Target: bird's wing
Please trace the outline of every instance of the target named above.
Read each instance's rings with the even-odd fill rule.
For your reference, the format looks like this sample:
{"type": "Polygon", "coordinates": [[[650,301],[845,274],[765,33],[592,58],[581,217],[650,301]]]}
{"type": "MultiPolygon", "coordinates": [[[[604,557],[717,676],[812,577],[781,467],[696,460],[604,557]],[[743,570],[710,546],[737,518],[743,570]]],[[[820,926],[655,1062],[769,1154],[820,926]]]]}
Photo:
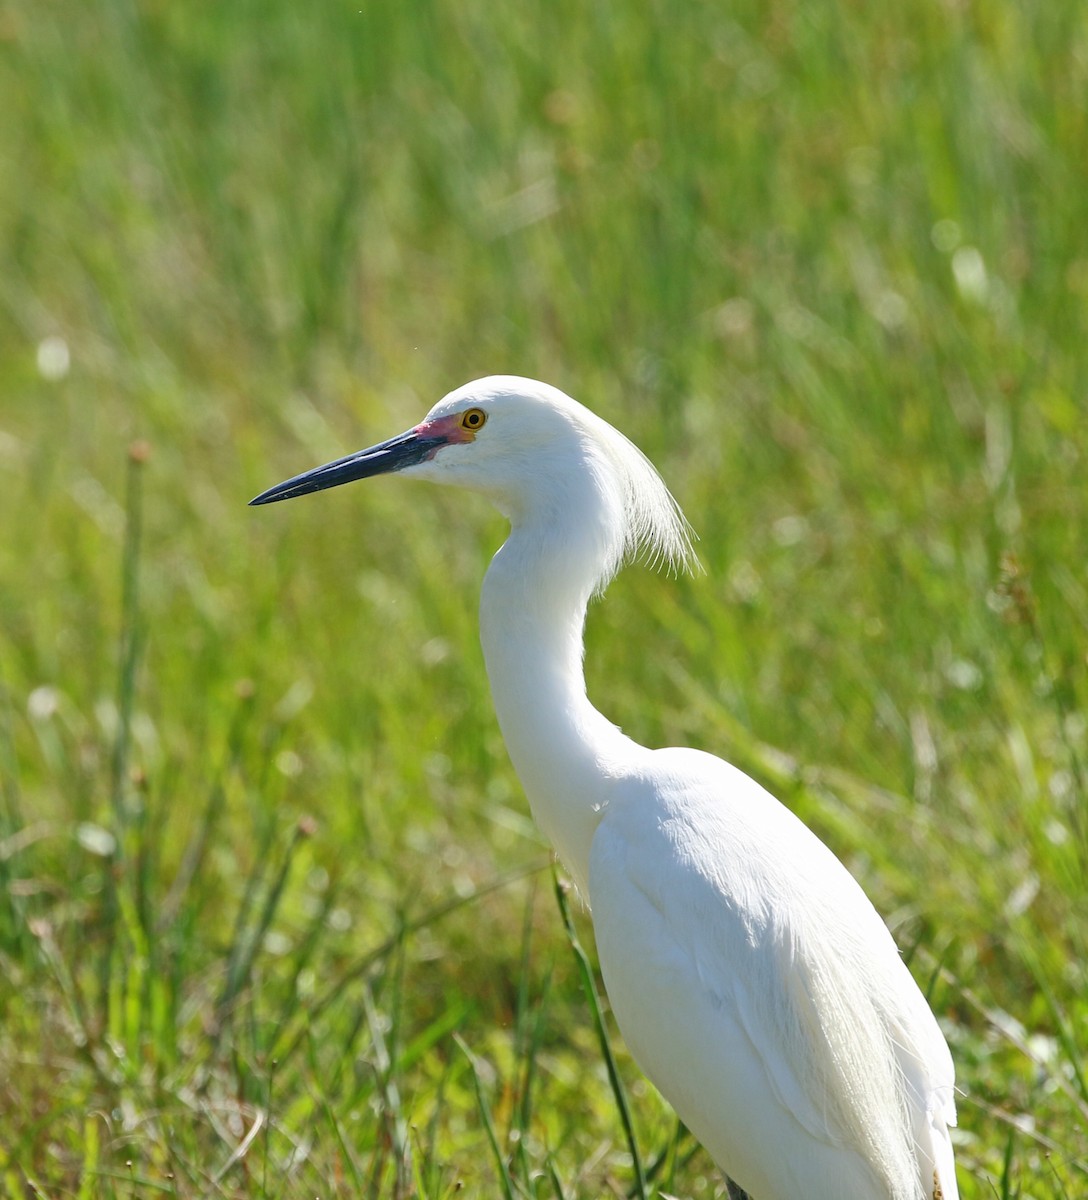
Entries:
{"type": "MultiPolygon", "coordinates": [[[[802,824],[747,777],[717,760],[693,753],[670,763],[671,779],[656,772],[641,796],[636,787],[607,812],[594,838],[590,867],[590,895],[605,981],[622,1031],[637,1059],[727,1171],[730,1157],[776,1153],[773,1146],[803,1146],[805,1194],[815,1195],[811,1163],[826,1162],[827,1195],[892,1196],[899,1200],[932,1200],[923,1163],[905,1128],[916,1123],[905,1074],[929,1103],[932,1067],[951,1084],[951,1061],[939,1031],[880,918],[845,868],[802,824]],[[853,1190],[843,1189],[844,1174],[859,1175],[853,1190]]],[[[760,1188],[735,1173],[757,1195],[760,1188]]]]}

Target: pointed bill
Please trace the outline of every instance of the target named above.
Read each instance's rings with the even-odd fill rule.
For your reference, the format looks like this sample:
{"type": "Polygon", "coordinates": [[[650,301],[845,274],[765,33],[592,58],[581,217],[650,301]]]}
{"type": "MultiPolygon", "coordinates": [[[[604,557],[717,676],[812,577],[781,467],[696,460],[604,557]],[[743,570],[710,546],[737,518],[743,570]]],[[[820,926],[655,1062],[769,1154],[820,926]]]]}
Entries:
{"type": "Polygon", "coordinates": [[[398,471],[425,461],[450,440],[446,433],[424,424],[381,443],[302,473],[266,490],[250,501],[250,505],[263,505],[326,489],[356,480],[398,471]]]}

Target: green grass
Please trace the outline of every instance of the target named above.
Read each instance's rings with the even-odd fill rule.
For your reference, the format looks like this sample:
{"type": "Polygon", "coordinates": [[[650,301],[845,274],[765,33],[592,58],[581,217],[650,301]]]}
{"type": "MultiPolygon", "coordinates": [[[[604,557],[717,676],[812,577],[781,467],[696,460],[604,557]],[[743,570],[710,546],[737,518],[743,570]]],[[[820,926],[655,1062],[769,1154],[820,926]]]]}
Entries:
{"type": "MultiPolygon", "coordinates": [[[[279,478],[412,425],[441,393],[475,375],[511,370],[560,384],[631,435],[655,459],[700,535],[705,577],[674,580],[631,569],[590,617],[587,669],[593,699],[638,739],[723,752],[772,786],[849,864],[887,918],[946,1030],[958,1065],[962,1196],[1072,1199],[1088,1191],[1088,535],[1087,27],[1080,4],[625,3],[179,4],[132,0],[42,4],[0,6],[0,1193],[51,1197],[624,1196],[637,1177],[581,969],[552,896],[547,851],[530,823],[493,719],[475,632],[476,590],[503,523],[474,500],[389,480],[259,512],[244,502],[279,478]]],[[[612,1038],[647,1191],[710,1198],[725,1185],[612,1038]]]]}

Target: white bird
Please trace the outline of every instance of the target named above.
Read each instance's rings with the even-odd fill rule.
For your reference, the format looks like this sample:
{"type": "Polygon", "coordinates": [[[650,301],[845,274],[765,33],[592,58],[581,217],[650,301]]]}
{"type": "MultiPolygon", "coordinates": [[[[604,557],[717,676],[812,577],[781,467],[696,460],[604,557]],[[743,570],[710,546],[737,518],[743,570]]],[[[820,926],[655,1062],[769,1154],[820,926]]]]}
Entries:
{"type": "Polygon", "coordinates": [[[485,573],[480,610],[481,639],[499,724],[532,810],[591,909],[602,973],[616,1021],[635,1059],[722,1169],[756,1200],[954,1200],[958,1195],[948,1126],[955,1124],[954,1067],[944,1036],[876,910],[846,868],[799,819],[741,770],[698,749],[644,749],[601,715],[587,699],[582,664],[586,605],[631,554],[684,566],[692,557],[689,526],[649,460],[619,432],[558,389],[529,379],[494,375],[448,393],[413,430],[293,478],[253,499],[260,505],[390,471],[482,492],[509,519],[512,530],[485,573]]]}

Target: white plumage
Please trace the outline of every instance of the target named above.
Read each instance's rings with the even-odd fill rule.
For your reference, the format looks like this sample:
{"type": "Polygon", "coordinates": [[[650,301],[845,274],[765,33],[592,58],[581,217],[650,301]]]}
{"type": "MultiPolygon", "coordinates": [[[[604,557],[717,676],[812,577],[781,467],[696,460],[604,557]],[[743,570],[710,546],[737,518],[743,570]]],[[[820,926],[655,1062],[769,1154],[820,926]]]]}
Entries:
{"type": "Polygon", "coordinates": [[[756,1200],[957,1200],[949,1126],[955,1123],[953,1063],[940,1029],[873,906],[841,863],[789,810],[736,768],[699,750],[642,748],[605,719],[587,700],[582,667],[584,618],[589,600],[633,554],[682,566],[692,555],[687,523],[651,464],[625,437],[566,395],[534,380],[499,375],[465,385],[440,401],[419,426],[395,439],[286,481],[253,501],[266,503],[393,470],[482,492],[511,520],[511,532],[484,578],[480,635],[503,736],[534,813],[591,907],[603,977],[617,1022],[636,1060],[723,1169],[756,1200]]]}

